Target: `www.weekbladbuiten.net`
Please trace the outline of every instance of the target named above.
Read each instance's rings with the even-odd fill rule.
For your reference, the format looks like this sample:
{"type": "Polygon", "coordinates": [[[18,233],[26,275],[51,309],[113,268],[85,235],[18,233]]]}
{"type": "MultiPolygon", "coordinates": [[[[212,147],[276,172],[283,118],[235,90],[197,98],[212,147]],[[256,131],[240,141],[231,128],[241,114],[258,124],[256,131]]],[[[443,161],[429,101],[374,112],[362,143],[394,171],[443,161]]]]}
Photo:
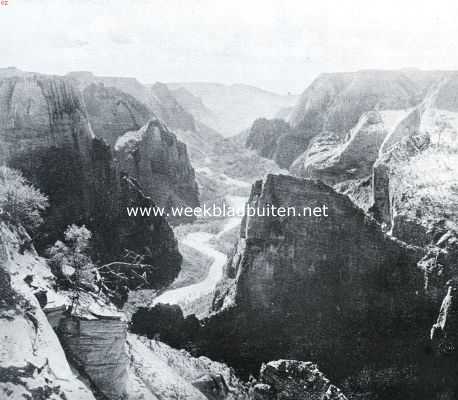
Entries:
{"type": "Polygon", "coordinates": [[[251,217],[255,216],[266,217],[329,217],[329,207],[324,204],[318,206],[297,208],[299,207],[291,207],[275,206],[271,204],[267,204],[262,207],[253,207],[247,204],[244,208],[239,208],[223,205],[222,206],[216,205],[209,206],[205,205],[201,207],[172,207],[168,208],[160,207],[126,207],[126,212],[129,217],[147,217],[152,216],[175,217],[240,217],[247,216],[251,217]]]}

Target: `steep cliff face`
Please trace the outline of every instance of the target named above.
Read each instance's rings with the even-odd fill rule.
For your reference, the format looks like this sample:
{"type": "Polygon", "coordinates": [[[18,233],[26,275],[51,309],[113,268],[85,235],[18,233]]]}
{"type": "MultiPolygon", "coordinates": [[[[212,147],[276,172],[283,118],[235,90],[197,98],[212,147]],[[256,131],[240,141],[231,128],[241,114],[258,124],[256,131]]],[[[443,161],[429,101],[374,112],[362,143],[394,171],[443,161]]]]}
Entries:
{"type": "Polygon", "coordinates": [[[264,183],[259,182],[253,188],[249,203],[252,207],[264,207],[269,204],[299,209],[326,204],[329,208],[329,217],[246,217],[242,224],[240,240],[227,270],[227,276],[233,280],[220,299],[216,298],[215,307],[234,304],[206,322],[207,335],[215,342],[204,342],[212,356],[226,360],[243,372],[253,372],[264,358],[275,359],[279,356],[317,361],[326,373],[348,395],[376,394],[380,398],[439,398],[434,395],[450,389],[441,386],[441,377],[448,374],[446,366],[432,356],[428,333],[439,308],[441,299],[432,299],[424,292],[424,274],[417,264],[424,252],[384,235],[378,224],[369,218],[346,197],[338,194],[325,184],[286,176],[268,176],[264,183]]]}
{"type": "Polygon", "coordinates": [[[115,146],[116,156],[121,171],[135,178],[157,205],[162,207],[183,206],[197,207],[199,203],[199,194],[194,172],[188,157],[186,146],[175,137],[163,123],[156,119],[152,119],[139,130],[128,132],[118,139],[115,146]]]}
{"type": "MultiPolygon", "coordinates": [[[[319,99],[327,92],[335,94],[331,103],[320,111],[323,120],[318,124],[320,133],[314,135],[305,152],[294,161],[290,168],[291,173],[299,176],[321,180],[350,196],[355,203],[369,212],[397,237],[407,242],[422,246],[434,242],[439,235],[457,227],[457,212],[450,205],[456,201],[455,176],[457,171],[456,148],[458,133],[457,115],[454,109],[453,93],[457,77],[456,73],[443,73],[403,71],[386,74],[375,72],[359,73],[319,78],[304,94],[303,105],[296,110],[296,129],[301,129],[299,120],[308,114],[303,110],[318,108],[313,104],[324,104],[319,99]],[[372,111],[365,111],[361,116],[360,98],[355,95],[354,84],[361,89],[361,96],[372,93],[363,108],[378,99],[372,111]],[[346,110],[344,119],[336,125],[342,108],[346,110]],[[345,98],[345,107],[338,102],[345,98]],[[358,118],[358,122],[348,128],[358,118]]],[[[313,119],[311,113],[303,123],[310,124],[313,119]]]]}
{"type": "Polygon", "coordinates": [[[45,221],[35,239],[39,249],[42,250],[59,239],[67,226],[74,223],[87,226],[94,234],[94,258],[101,262],[122,261],[126,249],[144,256],[144,264],[149,265],[152,287],[159,287],[169,283],[176,277],[182,260],[172,231],[163,217],[143,218],[141,222],[127,216],[126,206],[153,205],[152,201],[144,195],[138,185],[117,170],[109,146],[102,140],[95,138],[84,107],[84,102],[80,94],[67,79],[53,77],[33,76],[29,78],[5,79],[0,81],[0,97],[1,105],[0,122],[1,164],[7,164],[22,170],[27,178],[50,197],[50,205],[44,216],[45,221]]]}
{"type": "Polygon", "coordinates": [[[98,137],[103,138],[110,146],[114,146],[116,140],[126,132],[138,129],[146,123],[152,114],[148,108],[133,97],[113,87],[106,86],[102,83],[97,84],[93,83],[85,88],[82,93],[90,123],[94,133],[98,137]]]}
{"type": "Polygon", "coordinates": [[[446,90],[451,84],[452,78],[446,78],[431,90],[420,108],[412,111],[392,134],[386,138],[379,152],[379,156],[373,167],[372,181],[373,193],[373,211],[376,218],[385,223],[396,237],[408,242],[421,245],[432,244],[448,230],[456,231],[458,224],[458,213],[454,205],[457,199],[456,185],[458,184],[457,175],[458,170],[457,147],[458,127],[456,123],[456,113],[439,108],[439,104],[443,104],[446,90]]]}
{"type": "Polygon", "coordinates": [[[20,157],[24,153],[29,153],[53,146],[74,146],[87,153],[93,135],[84,112],[82,101],[76,90],[63,79],[38,76],[3,79],[0,82],[0,125],[2,130],[0,162],[3,164],[20,157]]]}
{"type": "MultiPolygon", "coordinates": [[[[426,81],[417,76],[407,74],[402,71],[373,71],[349,73],[324,74],[319,76],[304,92],[292,111],[288,114],[288,121],[291,127],[291,133],[285,135],[280,128],[270,136],[277,137],[276,152],[283,152],[283,167],[291,167],[293,173],[306,177],[311,173],[310,166],[318,172],[331,162],[330,158],[334,158],[347,145],[350,136],[356,136],[352,131],[368,128],[362,126],[366,113],[375,110],[379,111],[383,120],[385,131],[389,130],[397,111],[407,110],[419,104],[425,95],[426,88],[437,80],[435,76],[426,81]],[[311,160],[315,156],[319,160],[311,160]]],[[[374,141],[381,138],[375,136],[374,141]]],[[[366,136],[371,134],[366,131],[366,136]]],[[[361,138],[362,134],[356,135],[361,138]]],[[[323,171],[324,176],[328,175],[323,171]]]]}
{"type": "Polygon", "coordinates": [[[419,103],[422,98],[422,88],[402,71],[384,71],[368,70],[352,73],[322,74],[304,92],[290,117],[291,126],[301,128],[306,136],[317,134],[324,131],[332,132],[342,137],[355,125],[362,114],[377,107],[380,110],[396,110],[409,108],[419,103]]]}
{"type": "MultiPolygon", "coordinates": [[[[75,72],[67,75],[69,80],[81,89],[91,126],[96,136],[104,139],[112,149],[121,150],[115,143],[123,144],[127,139],[132,143],[132,136],[142,136],[132,133],[144,127],[151,119],[159,119],[157,126],[162,132],[162,140],[149,141],[147,145],[148,149],[142,149],[142,144],[138,143],[136,155],[132,156],[131,149],[124,149],[116,154],[121,160],[121,169],[130,171],[132,176],[138,180],[149,196],[161,206],[183,205],[193,207],[198,205],[197,185],[188,153],[194,162],[206,156],[221,137],[214,131],[195,119],[177,100],[165,84],[144,85],[132,78],[100,77],[86,72],[75,72]],[[120,138],[126,133],[125,139],[120,138]]],[[[189,220],[181,218],[175,221],[189,220]]]]}

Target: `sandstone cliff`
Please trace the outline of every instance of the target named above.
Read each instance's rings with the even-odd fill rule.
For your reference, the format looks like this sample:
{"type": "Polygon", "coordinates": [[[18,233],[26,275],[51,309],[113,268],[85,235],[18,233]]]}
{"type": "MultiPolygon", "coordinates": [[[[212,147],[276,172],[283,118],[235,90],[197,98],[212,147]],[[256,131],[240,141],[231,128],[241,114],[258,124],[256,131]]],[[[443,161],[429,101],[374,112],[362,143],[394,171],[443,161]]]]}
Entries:
{"type": "Polygon", "coordinates": [[[86,108],[88,117],[93,131],[96,136],[104,139],[110,146],[114,146],[117,139],[125,133],[132,130],[137,130],[147,122],[152,115],[150,110],[144,105],[133,97],[114,87],[106,86],[102,83],[94,83],[84,88],[82,94],[86,108]]]}
{"type": "Polygon", "coordinates": [[[66,227],[74,223],[87,226],[94,234],[94,258],[100,262],[121,261],[126,249],[144,256],[144,264],[150,265],[150,284],[155,288],[170,283],[176,276],[180,267],[181,259],[173,233],[163,217],[143,218],[139,224],[127,216],[126,206],[154,205],[152,201],[144,195],[138,185],[119,171],[115,166],[110,148],[103,140],[96,138],[89,121],[81,94],[67,79],[34,75],[30,77],[5,79],[0,81],[0,162],[20,169],[28,179],[49,196],[50,206],[44,216],[45,222],[35,240],[40,251],[59,239],[66,227]]]}
{"type": "Polygon", "coordinates": [[[440,398],[440,393],[448,393],[450,386],[442,387],[440,376],[450,380],[454,373],[448,370],[444,360],[437,361],[428,349],[433,348],[428,335],[442,298],[431,298],[425,289],[424,272],[416,266],[424,252],[385,235],[378,224],[368,217],[347,198],[321,183],[284,176],[268,176],[265,182],[254,185],[249,203],[254,208],[268,205],[297,207],[329,205],[329,217],[246,217],[242,223],[240,238],[226,272],[230,284],[220,288],[220,296],[215,299],[215,307],[224,310],[208,320],[205,326],[203,345],[212,357],[226,360],[243,373],[253,373],[262,360],[283,357],[318,361],[325,372],[348,396],[375,395],[384,398],[440,398]],[[211,343],[204,337],[212,337],[211,343]]]}
{"type": "Polygon", "coordinates": [[[162,207],[183,206],[197,207],[199,203],[199,195],[194,172],[189,160],[186,146],[175,138],[176,137],[163,123],[156,119],[152,119],[139,130],[127,132],[116,141],[115,148],[115,155],[121,171],[135,178],[141,186],[152,198],[155,203],[162,207]]]}
{"type": "Polygon", "coordinates": [[[66,353],[72,361],[73,365],[83,372],[95,387],[97,391],[111,400],[122,400],[126,398],[127,394],[128,368],[128,360],[126,343],[127,329],[127,322],[119,320],[94,318],[90,320],[70,317],[62,319],[58,327],[59,338],[66,353]]]}
{"type": "Polygon", "coordinates": [[[456,73],[440,72],[402,71],[386,73],[374,71],[363,71],[352,74],[335,74],[321,76],[307,89],[291,120],[294,129],[301,131],[306,124],[312,134],[310,141],[305,150],[290,166],[290,171],[295,175],[322,180],[347,195],[362,208],[370,212],[395,236],[409,243],[420,245],[433,244],[438,235],[444,234],[448,229],[456,230],[457,212],[449,205],[454,203],[457,165],[456,155],[457,121],[453,93],[457,78],[456,73]],[[316,116],[312,110],[318,110],[316,116]]]}

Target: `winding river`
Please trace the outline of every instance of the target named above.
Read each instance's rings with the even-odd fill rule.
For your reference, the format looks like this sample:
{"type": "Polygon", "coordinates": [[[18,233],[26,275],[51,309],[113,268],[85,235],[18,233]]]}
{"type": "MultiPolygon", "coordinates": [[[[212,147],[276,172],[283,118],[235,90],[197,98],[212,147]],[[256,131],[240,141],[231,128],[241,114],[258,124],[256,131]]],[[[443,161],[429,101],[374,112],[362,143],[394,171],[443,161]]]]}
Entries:
{"type": "MultiPolygon", "coordinates": [[[[215,249],[210,243],[213,238],[219,238],[227,232],[239,225],[241,221],[241,217],[228,217],[219,233],[213,234],[206,232],[193,232],[188,234],[182,239],[182,243],[210,257],[213,261],[209,268],[208,275],[200,282],[187,286],[168,290],[152,300],[152,306],[159,303],[168,304],[175,304],[182,305],[196,300],[215,291],[216,286],[223,276],[223,268],[227,261],[227,256],[223,253],[215,249]]],[[[247,198],[240,196],[226,196],[228,205],[237,210],[243,210],[247,198]]]]}

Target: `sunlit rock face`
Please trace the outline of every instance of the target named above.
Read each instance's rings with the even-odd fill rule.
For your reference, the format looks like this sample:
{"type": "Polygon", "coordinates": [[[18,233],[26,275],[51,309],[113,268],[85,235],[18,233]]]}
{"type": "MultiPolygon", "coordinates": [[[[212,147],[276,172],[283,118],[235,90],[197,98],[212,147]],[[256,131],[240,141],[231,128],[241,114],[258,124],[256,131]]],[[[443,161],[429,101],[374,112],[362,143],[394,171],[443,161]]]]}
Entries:
{"type": "Polygon", "coordinates": [[[305,150],[290,166],[290,171],[297,176],[322,180],[340,192],[347,194],[355,203],[373,216],[396,237],[408,243],[420,246],[431,244],[449,230],[457,230],[458,214],[453,206],[457,199],[455,188],[458,162],[457,155],[458,121],[454,92],[458,75],[454,72],[426,72],[405,70],[387,72],[375,71],[365,71],[349,74],[330,74],[319,77],[305,92],[290,120],[293,129],[298,130],[308,126],[312,136],[305,150]]]}
{"type": "Polygon", "coordinates": [[[246,386],[227,365],[213,361],[206,357],[194,357],[186,351],[175,349],[157,340],[152,340],[129,333],[128,338],[128,351],[130,362],[129,366],[128,399],[132,400],[156,398],[162,399],[205,400],[249,400],[248,391],[246,386]]]}
{"type": "MultiPolygon", "coordinates": [[[[24,278],[28,276],[32,278],[34,286],[42,288],[50,283],[49,279],[50,273],[44,259],[38,257],[32,246],[24,246],[25,235],[22,229],[6,225],[2,222],[0,226],[0,383],[0,398],[7,400],[28,399],[43,399],[58,400],[64,398],[70,400],[94,400],[95,398],[90,390],[73,372],[59,341],[31,289],[24,278]]],[[[49,302],[53,298],[49,293],[49,302]]]]}
{"type": "Polygon", "coordinates": [[[186,146],[175,138],[176,137],[163,123],[156,119],[152,119],[139,130],[128,132],[118,139],[115,146],[115,155],[121,171],[135,178],[157,205],[163,207],[182,206],[197,207],[199,203],[199,194],[194,172],[189,159],[186,146]]]}
{"type": "Polygon", "coordinates": [[[33,76],[22,78],[10,78],[0,80],[0,125],[2,130],[0,162],[3,164],[19,157],[23,154],[33,152],[51,147],[76,146],[83,152],[87,151],[93,136],[84,111],[84,106],[76,89],[63,79],[40,76],[33,76]]]}
{"type": "Polygon", "coordinates": [[[66,352],[73,364],[85,374],[101,393],[110,399],[119,400],[126,398],[126,393],[128,361],[126,344],[127,330],[127,322],[118,320],[97,319],[89,320],[69,318],[61,321],[58,329],[59,337],[66,352]]]}
{"type": "Polygon", "coordinates": [[[279,162],[281,167],[290,168],[292,173],[304,177],[314,177],[314,173],[321,174],[326,178],[336,178],[332,175],[343,173],[350,174],[353,167],[347,161],[339,159],[351,136],[351,146],[369,149],[369,155],[355,153],[354,157],[360,156],[368,161],[373,157],[372,150],[374,146],[371,141],[380,146],[383,140],[382,136],[387,134],[403,113],[419,105],[430,87],[441,78],[438,74],[430,73],[423,76],[412,74],[405,71],[387,71],[366,70],[350,73],[333,73],[320,75],[306,89],[287,117],[288,129],[272,120],[267,125],[253,124],[251,137],[258,136],[258,141],[248,140],[247,146],[279,162]],[[374,111],[380,112],[382,121],[377,121],[378,127],[367,125],[374,125],[374,116],[366,119],[365,114],[374,111]],[[343,171],[339,170],[338,162],[342,162],[343,171]],[[362,130],[357,135],[354,130],[362,130]]]}

